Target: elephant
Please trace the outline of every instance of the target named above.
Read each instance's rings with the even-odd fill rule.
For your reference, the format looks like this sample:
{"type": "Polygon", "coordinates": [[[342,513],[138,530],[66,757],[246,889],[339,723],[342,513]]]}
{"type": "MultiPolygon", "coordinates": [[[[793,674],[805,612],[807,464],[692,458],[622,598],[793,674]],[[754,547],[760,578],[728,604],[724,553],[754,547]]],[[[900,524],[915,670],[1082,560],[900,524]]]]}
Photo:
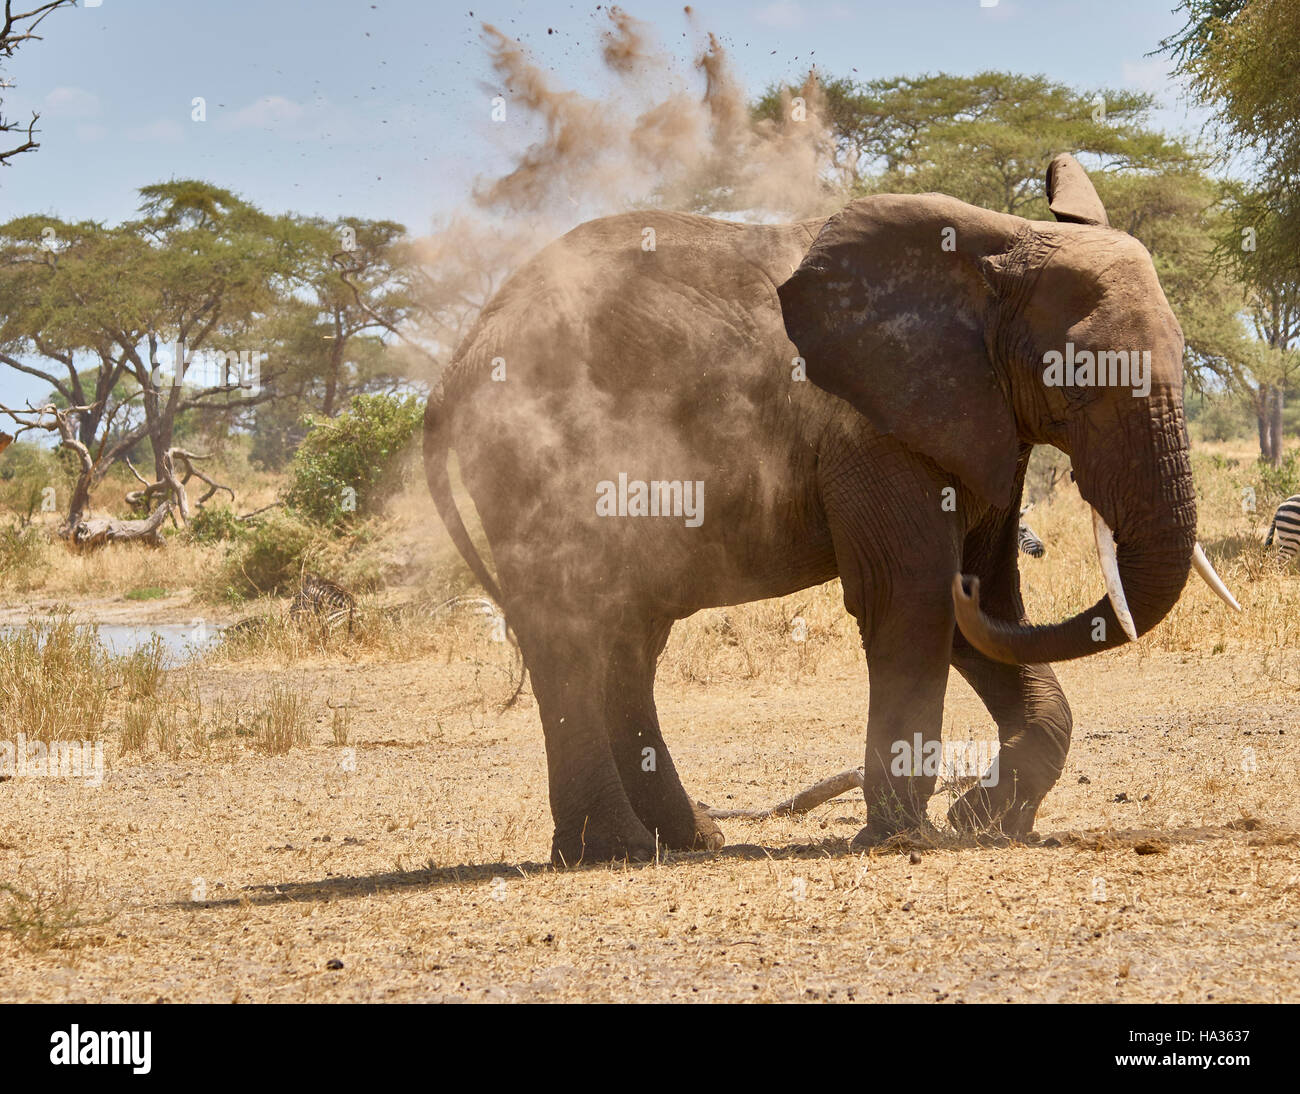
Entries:
{"type": "Polygon", "coordinates": [[[999,776],[966,792],[948,811],[951,824],[1028,838],[1041,802],[1064,768],[1073,721],[1051,663],[1118,646],[1152,629],[1177,601],[1192,566],[1228,597],[1195,540],[1196,511],[1182,401],[1183,337],[1143,245],[1110,226],[1090,179],[1072,156],[1057,157],[1047,175],[1052,223],[984,210],[943,195],[876,195],[853,200],[835,216],[782,225],[747,225],[674,212],[631,212],[583,223],[514,272],[479,317],[430,395],[424,421],[424,469],[437,511],[473,574],[503,610],[530,673],[544,733],[555,864],[654,856],[660,849],[721,848],[722,831],[683,787],[658,724],[654,672],[674,622],[702,609],[788,594],[839,577],[866,655],[869,685],[864,780],[867,821],[853,846],[870,846],[923,822],[936,775],[896,763],[899,744],[939,742],[949,667],[968,681],[997,723],[999,776]],[[1072,457],[1080,492],[1091,505],[1108,596],[1066,622],[1033,627],[1025,617],[1016,562],[1021,498],[1030,450],[1049,443],[1072,457]],[[1140,385],[1085,385],[1084,354],[1124,350],[1148,366],[1140,385]],[[452,449],[490,549],[496,577],[470,538],[453,496],[448,464],[452,449]],[[1044,362],[1069,351],[1075,384],[1049,384],[1044,362]]]}

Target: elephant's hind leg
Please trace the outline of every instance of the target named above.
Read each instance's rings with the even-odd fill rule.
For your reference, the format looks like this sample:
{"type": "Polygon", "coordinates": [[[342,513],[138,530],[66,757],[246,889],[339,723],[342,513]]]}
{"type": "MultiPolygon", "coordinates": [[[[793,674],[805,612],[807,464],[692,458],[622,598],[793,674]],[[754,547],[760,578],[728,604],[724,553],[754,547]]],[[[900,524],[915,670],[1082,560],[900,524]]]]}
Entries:
{"type": "Polygon", "coordinates": [[[1059,777],[1067,756],[1072,727],[1071,711],[1055,675],[1049,665],[1014,666],[991,661],[965,645],[954,648],[953,664],[974,689],[998,725],[1000,747],[996,767],[952,806],[947,817],[956,828],[994,828],[1019,839],[1031,834],[1040,803],[1059,777]]]}
{"type": "Polygon", "coordinates": [[[551,861],[560,866],[600,860],[653,858],[654,838],[632,808],[615,762],[605,724],[605,687],[610,648],[604,629],[566,603],[515,600],[507,606],[507,617],[519,640],[540,711],[546,746],[550,803],[555,826],[551,861]]]}
{"type": "Polygon", "coordinates": [[[606,717],[610,746],[625,790],[636,814],[663,847],[684,850],[721,848],[725,842],[720,828],[691,799],[685,791],[661,732],[654,701],[654,680],[657,658],[665,646],[672,623],[661,619],[640,630],[627,631],[614,641],[608,665],[605,690],[606,717]]]}

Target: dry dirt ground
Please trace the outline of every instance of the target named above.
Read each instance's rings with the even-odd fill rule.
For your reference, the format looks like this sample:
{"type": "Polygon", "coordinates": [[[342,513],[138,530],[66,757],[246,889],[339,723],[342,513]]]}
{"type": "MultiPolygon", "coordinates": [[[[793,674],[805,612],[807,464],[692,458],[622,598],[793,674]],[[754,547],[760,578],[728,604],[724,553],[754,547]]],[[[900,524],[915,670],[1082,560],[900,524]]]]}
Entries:
{"type": "MultiPolygon", "coordinates": [[[[233,733],[183,757],[119,755],[110,741],[107,777],[98,789],[70,779],[16,779],[0,784],[0,879],[34,899],[25,931],[0,931],[0,1001],[762,1000],[767,1001],[1300,1001],[1300,734],[1293,677],[1240,652],[1182,653],[1130,649],[1058,667],[1077,720],[1069,766],[1039,815],[1040,846],[934,846],[852,853],[847,844],[862,822],[861,795],[844,796],[803,817],[723,822],[730,846],[720,853],[676,854],[657,864],[553,870],[546,863],[550,832],[540,725],[530,696],[499,713],[508,688],[499,670],[476,658],[335,653],[270,665],[212,662],[189,675],[206,705],[253,704],[271,683],[296,687],[307,700],[311,744],[269,757],[233,733]],[[347,744],[336,742],[336,707],[347,707],[347,744]]],[[[717,807],[761,807],[861,760],[866,703],[865,667],[843,666],[795,680],[737,679],[660,683],[664,729],[690,791],[717,807]]],[[[944,735],[992,739],[993,726],[974,696],[954,677],[944,735]]]]}

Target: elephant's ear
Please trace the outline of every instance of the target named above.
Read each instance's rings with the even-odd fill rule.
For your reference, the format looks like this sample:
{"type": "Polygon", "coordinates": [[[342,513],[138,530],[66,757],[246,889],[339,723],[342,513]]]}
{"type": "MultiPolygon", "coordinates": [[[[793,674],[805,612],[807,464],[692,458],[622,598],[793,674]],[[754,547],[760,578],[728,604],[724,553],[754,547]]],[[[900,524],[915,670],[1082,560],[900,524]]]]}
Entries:
{"type": "Polygon", "coordinates": [[[1107,214],[1087,173],[1073,156],[1064,153],[1055,157],[1049,166],[1046,177],[1046,186],[1050,210],[1058,221],[1103,226],[1109,226],[1107,214]]]}
{"type": "Polygon", "coordinates": [[[984,328],[994,311],[992,290],[980,265],[1006,245],[1006,232],[991,231],[989,221],[996,217],[948,198],[926,195],[913,197],[880,196],[856,200],[828,222],[793,277],[778,288],[787,333],[804,360],[809,380],[850,403],[877,428],[932,459],[988,502],[1004,507],[1010,504],[1018,454],[1017,430],[1007,391],[989,357],[984,328]],[[988,218],[971,224],[969,213],[988,218]]]}

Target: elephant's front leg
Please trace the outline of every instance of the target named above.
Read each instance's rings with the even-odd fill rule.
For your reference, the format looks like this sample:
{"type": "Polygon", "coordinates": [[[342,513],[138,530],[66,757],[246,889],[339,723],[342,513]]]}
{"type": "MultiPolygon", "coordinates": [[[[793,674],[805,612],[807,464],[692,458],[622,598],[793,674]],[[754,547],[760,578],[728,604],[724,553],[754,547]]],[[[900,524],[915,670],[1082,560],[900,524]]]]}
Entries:
{"type": "Polygon", "coordinates": [[[874,438],[829,454],[818,469],[846,607],[858,622],[868,663],[869,705],[864,777],[868,824],[855,839],[856,846],[869,846],[909,828],[926,823],[926,806],[935,786],[941,752],[942,717],[956,620],[949,586],[961,559],[961,533],[943,502],[948,481],[889,438],[874,438]]]}
{"type": "Polygon", "coordinates": [[[949,811],[948,818],[955,828],[994,830],[1022,839],[1032,832],[1039,805],[1059,777],[1066,759],[1072,730],[1072,714],[1052,668],[1047,665],[1013,666],[991,661],[962,642],[954,649],[953,663],[980,698],[998,725],[1000,747],[996,764],[983,774],[979,784],[962,796],[949,811]]]}
{"type": "Polygon", "coordinates": [[[725,841],[720,827],[686,794],[660,729],[654,699],[654,676],[657,659],[667,640],[672,621],[662,620],[646,628],[644,632],[626,634],[614,643],[607,674],[605,690],[606,716],[610,745],[625,790],[637,816],[663,847],[684,850],[721,848],[725,841]]]}
{"type": "Polygon", "coordinates": [[[855,846],[871,846],[900,832],[926,824],[926,806],[934,790],[940,762],[943,708],[951,653],[951,617],[937,597],[927,604],[926,600],[897,601],[884,618],[876,622],[864,639],[868,663],[870,694],[864,774],[864,790],[869,822],[854,840],[855,846]]]}
{"type": "MultiPolygon", "coordinates": [[[[1072,729],[1072,714],[1055,674],[1048,664],[1015,666],[993,661],[973,649],[960,632],[954,633],[953,664],[971,686],[997,723],[1000,745],[997,761],[949,810],[948,819],[957,828],[998,831],[1020,839],[1031,834],[1040,804],[1060,775],[1066,760],[1072,729]]],[[[1000,619],[1026,621],[1017,565],[1018,522],[1013,507],[994,534],[975,547],[964,561],[963,571],[979,574],[985,610],[1000,619]]],[[[1029,457],[1027,449],[1022,456],[1022,467],[1029,457]]]]}

